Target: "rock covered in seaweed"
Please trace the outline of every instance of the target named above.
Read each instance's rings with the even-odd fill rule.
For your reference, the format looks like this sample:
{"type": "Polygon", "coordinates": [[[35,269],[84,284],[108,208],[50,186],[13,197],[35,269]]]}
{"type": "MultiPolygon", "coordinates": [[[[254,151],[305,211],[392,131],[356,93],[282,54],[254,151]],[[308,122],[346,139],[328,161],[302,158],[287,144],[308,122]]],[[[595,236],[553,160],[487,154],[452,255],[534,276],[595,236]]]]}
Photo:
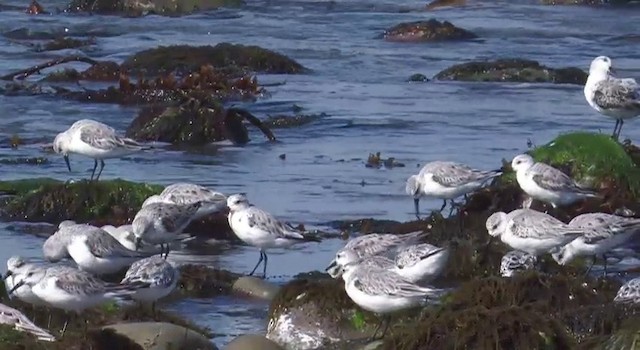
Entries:
{"type": "Polygon", "coordinates": [[[444,70],[435,75],[434,79],[445,80],[487,82],[518,82],[541,83],[574,84],[583,85],[586,81],[588,74],[582,70],[574,67],[562,68],[552,68],[542,65],[537,61],[515,58],[517,59],[500,59],[493,61],[474,61],[455,65],[444,70]]]}
{"type": "Polygon", "coordinates": [[[476,38],[478,36],[467,30],[458,27],[447,21],[441,22],[435,19],[431,19],[427,21],[418,21],[399,24],[386,30],[383,35],[383,39],[390,41],[414,42],[431,41],[451,41],[468,40],[476,38]]]}

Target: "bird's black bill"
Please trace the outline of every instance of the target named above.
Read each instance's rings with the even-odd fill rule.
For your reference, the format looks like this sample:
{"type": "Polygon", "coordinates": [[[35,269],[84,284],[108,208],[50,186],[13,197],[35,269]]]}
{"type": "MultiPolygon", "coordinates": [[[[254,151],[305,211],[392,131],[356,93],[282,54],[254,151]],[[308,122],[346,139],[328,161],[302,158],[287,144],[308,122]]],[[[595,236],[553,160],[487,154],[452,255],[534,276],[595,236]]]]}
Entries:
{"type": "Polygon", "coordinates": [[[69,157],[68,155],[64,155],[63,157],[68,168],[69,172],[71,172],[70,161],[69,162],[69,157]]]}
{"type": "Polygon", "coordinates": [[[10,295],[16,290],[22,286],[24,285],[24,281],[25,280],[21,281],[14,285],[13,288],[7,293],[10,295]]]}
{"type": "Polygon", "coordinates": [[[12,275],[12,271],[8,271],[4,274],[3,279],[5,279],[5,281],[8,277],[12,275]]]}
{"type": "Polygon", "coordinates": [[[330,270],[337,266],[337,263],[334,261],[324,270],[328,272],[330,270]]]}

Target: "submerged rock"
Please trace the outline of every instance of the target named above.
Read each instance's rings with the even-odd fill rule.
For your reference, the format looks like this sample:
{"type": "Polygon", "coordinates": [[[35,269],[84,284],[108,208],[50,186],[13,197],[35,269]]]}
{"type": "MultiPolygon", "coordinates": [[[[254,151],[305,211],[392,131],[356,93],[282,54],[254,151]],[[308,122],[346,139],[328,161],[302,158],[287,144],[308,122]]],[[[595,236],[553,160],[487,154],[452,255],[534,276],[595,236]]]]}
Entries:
{"type": "Polygon", "coordinates": [[[458,27],[447,21],[441,22],[434,19],[426,21],[419,21],[399,24],[385,31],[383,35],[383,39],[390,41],[414,42],[429,41],[451,41],[468,40],[476,38],[478,36],[467,30],[458,27]]]}
{"type": "Polygon", "coordinates": [[[498,59],[500,60],[482,62],[478,61],[471,62],[455,65],[438,73],[434,78],[440,80],[472,81],[483,82],[517,82],[540,83],[575,84],[584,85],[589,74],[576,67],[562,68],[552,68],[544,66],[535,61],[522,59],[498,59]]]}
{"type": "Polygon", "coordinates": [[[217,69],[224,69],[239,72],[249,71],[254,72],[282,74],[291,74],[302,73],[306,71],[304,67],[294,60],[276,52],[256,46],[249,46],[226,43],[221,43],[214,46],[191,46],[185,45],[165,46],[141,51],[126,59],[122,66],[131,73],[141,73],[147,75],[154,75],[173,72],[186,73],[196,70],[201,66],[210,65],[217,69]]]}
{"type": "Polygon", "coordinates": [[[280,287],[261,278],[250,276],[242,276],[235,281],[232,288],[234,292],[238,294],[261,299],[269,301],[273,299],[278,292],[280,287]]]}
{"type": "Polygon", "coordinates": [[[201,334],[187,328],[169,323],[163,322],[132,322],[128,323],[120,323],[102,327],[105,330],[113,330],[117,335],[121,335],[130,339],[137,344],[143,349],[148,350],[190,349],[197,350],[213,350],[217,349],[214,344],[201,334]]]}
{"type": "Polygon", "coordinates": [[[373,331],[371,320],[378,320],[369,313],[364,312],[350,300],[345,291],[342,280],[324,279],[308,280],[303,279],[292,281],[283,286],[271,303],[269,310],[269,323],[266,336],[287,349],[320,349],[346,340],[363,337],[373,331]]]}
{"type": "Polygon", "coordinates": [[[445,7],[461,7],[467,5],[467,1],[465,0],[433,0],[426,5],[426,9],[429,10],[433,10],[445,7]]]}
{"type": "Polygon", "coordinates": [[[95,0],[71,0],[68,6],[68,11],[73,12],[85,12],[126,16],[139,16],[149,14],[155,14],[173,16],[184,15],[199,11],[206,11],[220,8],[221,7],[238,7],[244,5],[244,0],[95,0]]]}
{"type": "Polygon", "coordinates": [[[268,339],[261,335],[247,334],[238,337],[231,341],[224,349],[225,350],[284,350],[284,348],[272,341],[268,339]]]}
{"type": "Polygon", "coordinates": [[[542,4],[547,5],[605,5],[621,5],[629,3],[634,0],[540,0],[542,4]]]}

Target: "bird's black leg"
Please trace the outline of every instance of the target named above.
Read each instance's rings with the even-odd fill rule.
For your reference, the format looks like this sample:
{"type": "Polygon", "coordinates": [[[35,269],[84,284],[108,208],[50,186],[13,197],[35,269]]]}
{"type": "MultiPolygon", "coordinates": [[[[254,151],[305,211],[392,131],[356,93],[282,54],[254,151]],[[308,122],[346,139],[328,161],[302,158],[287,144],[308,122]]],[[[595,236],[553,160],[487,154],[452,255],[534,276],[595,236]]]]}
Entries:
{"type": "Polygon", "coordinates": [[[607,270],[607,258],[605,254],[602,254],[603,259],[604,261],[603,260],[604,273],[604,277],[606,277],[608,273],[607,270]]]}
{"type": "Polygon", "coordinates": [[[585,277],[588,276],[589,273],[595,264],[596,263],[596,259],[597,259],[596,255],[594,255],[592,261],[592,263],[587,270],[585,274],[585,277]]]}
{"type": "Polygon", "coordinates": [[[264,256],[263,274],[263,278],[266,278],[266,272],[268,260],[268,256],[267,256],[266,252],[262,252],[262,253],[264,256]]]}
{"type": "Polygon", "coordinates": [[[252,276],[255,272],[258,267],[263,260],[263,254],[261,249],[260,253],[260,257],[258,262],[255,266],[254,268],[249,275],[250,276],[252,276]]]}
{"type": "Polygon", "coordinates": [[[383,318],[384,323],[385,321],[385,326],[383,330],[383,332],[381,338],[385,338],[383,337],[385,336],[390,324],[390,318],[391,317],[387,316],[383,318]]]}
{"type": "Polygon", "coordinates": [[[97,159],[94,159],[94,165],[90,179],[90,181],[92,181],[95,174],[95,172],[98,166],[98,162],[97,159]]]}
{"type": "Polygon", "coordinates": [[[442,212],[445,208],[447,204],[446,200],[443,200],[443,204],[439,211],[442,212]]]}
{"type": "Polygon", "coordinates": [[[419,211],[419,198],[414,198],[414,206],[416,217],[419,221],[420,220],[419,211]]]}
{"type": "Polygon", "coordinates": [[[372,341],[376,339],[376,336],[384,321],[384,316],[380,321],[375,329],[373,334],[370,339],[370,341],[372,341]]]}
{"type": "Polygon", "coordinates": [[[100,162],[100,169],[97,176],[95,180],[98,181],[99,178],[103,170],[105,165],[104,160],[101,159],[100,162]]]}
{"type": "Polygon", "coordinates": [[[624,120],[620,119],[620,124],[618,128],[618,131],[616,136],[616,140],[619,140],[620,135],[624,120]]]}

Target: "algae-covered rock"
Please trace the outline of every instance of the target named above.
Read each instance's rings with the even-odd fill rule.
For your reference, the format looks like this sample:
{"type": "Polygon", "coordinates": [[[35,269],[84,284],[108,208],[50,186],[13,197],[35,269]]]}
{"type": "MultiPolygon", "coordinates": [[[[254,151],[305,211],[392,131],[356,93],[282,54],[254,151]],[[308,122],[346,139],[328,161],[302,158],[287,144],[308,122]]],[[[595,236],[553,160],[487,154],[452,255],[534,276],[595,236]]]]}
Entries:
{"type": "Polygon", "coordinates": [[[210,65],[217,69],[223,68],[234,71],[245,71],[282,74],[292,74],[305,72],[305,68],[294,60],[276,52],[256,46],[249,46],[226,43],[221,43],[214,46],[192,46],[184,45],[166,46],[145,50],[137,53],[125,60],[122,67],[132,72],[138,72],[148,75],[173,72],[186,73],[193,71],[204,65],[210,65]]]}
{"type": "Polygon", "coordinates": [[[178,292],[183,296],[199,298],[206,298],[223,294],[228,294],[231,290],[234,284],[241,275],[224,270],[216,269],[201,265],[186,264],[179,267],[180,276],[178,292]]]}
{"type": "Polygon", "coordinates": [[[127,16],[139,16],[149,14],[154,14],[175,16],[188,14],[199,11],[206,11],[216,9],[222,7],[238,7],[244,5],[244,0],[95,0],[71,0],[68,6],[67,10],[73,12],[86,12],[127,16]]]}
{"type": "Polygon", "coordinates": [[[236,108],[231,108],[224,110],[220,103],[213,101],[202,102],[193,100],[194,103],[185,103],[178,107],[151,107],[143,108],[127,129],[126,136],[141,141],[158,141],[178,144],[201,145],[228,139],[237,144],[246,144],[250,139],[244,120],[248,120],[255,125],[265,134],[267,138],[273,141],[275,137],[268,128],[261,124],[256,117],[244,110],[236,108]]]}
{"type": "Polygon", "coordinates": [[[390,41],[414,42],[431,41],[452,41],[467,40],[477,38],[477,35],[467,30],[458,27],[447,21],[441,22],[434,19],[426,21],[419,21],[406,23],[402,23],[386,30],[383,35],[383,39],[390,41]]]}
{"type": "Polygon", "coordinates": [[[385,349],[444,349],[463,348],[486,349],[570,349],[576,346],[577,341],[568,331],[563,318],[554,316],[566,310],[575,310],[583,307],[609,305],[620,283],[608,280],[601,281],[585,280],[561,274],[545,275],[530,271],[511,278],[491,277],[473,280],[462,284],[457,290],[445,297],[443,304],[438,307],[426,308],[418,318],[400,323],[391,328],[391,335],[385,338],[385,349]]]}
{"type": "Polygon", "coordinates": [[[19,220],[24,221],[58,223],[65,220],[73,220],[79,222],[90,222],[100,225],[104,224],[121,225],[133,218],[145,199],[162,191],[162,186],[131,182],[120,179],[94,182],[84,181],[65,183],[49,179],[36,179],[9,181],[0,182],[0,192],[8,193],[16,195],[6,205],[1,208],[0,215],[5,219],[19,220]]]}
{"type": "Polygon", "coordinates": [[[363,311],[351,301],[344,290],[342,280],[324,279],[308,280],[303,279],[291,281],[282,288],[271,302],[269,310],[269,323],[266,337],[288,349],[317,349],[349,339],[362,337],[373,331],[377,319],[369,313],[363,311]]]}
{"type": "Polygon", "coordinates": [[[276,343],[268,339],[261,335],[250,334],[246,334],[238,337],[231,341],[223,350],[258,350],[256,349],[265,350],[284,350],[284,348],[280,346],[276,343]]]}
{"type": "Polygon", "coordinates": [[[552,68],[544,66],[535,61],[522,59],[501,59],[493,61],[477,61],[459,64],[448,68],[438,73],[434,78],[440,80],[472,81],[481,82],[518,82],[572,84],[584,85],[589,74],[576,67],[562,68],[552,68]]]}
{"type": "Polygon", "coordinates": [[[583,132],[576,132],[559,136],[547,144],[537,147],[529,152],[536,161],[544,162],[557,167],[565,171],[578,182],[597,189],[604,194],[606,199],[612,200],[611,207],[615,208],[628,203],[640,195],[640,169],[623,145],[612,139],[609,135],[583,132]]]}

